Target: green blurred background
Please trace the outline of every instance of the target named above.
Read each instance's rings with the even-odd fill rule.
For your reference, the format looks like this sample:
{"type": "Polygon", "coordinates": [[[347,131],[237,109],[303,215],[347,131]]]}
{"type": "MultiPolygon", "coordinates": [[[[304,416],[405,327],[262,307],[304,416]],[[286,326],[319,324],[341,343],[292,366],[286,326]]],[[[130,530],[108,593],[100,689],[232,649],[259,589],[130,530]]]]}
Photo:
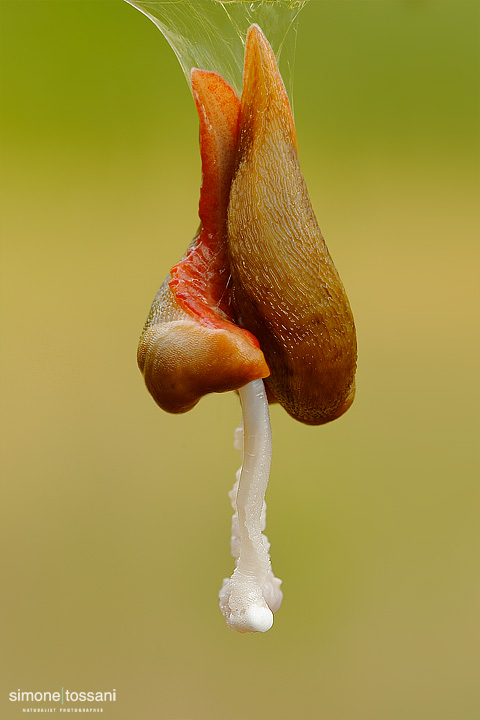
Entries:
{"type": "Polygon", "coordinates": [[[229,555],[230,508],[227,495],[240,459],[231,442],[240,411],[235,395],[210,396],[186,416],[166,416],[151,401],[136,366],[136,343],[156,287],[183,252],[196,227],[200,173],[196,116],[189,90],[172,51],[152,23],[121,0],[1,0],[2,339],[1,678],[0,719],[11,720],[22,714],[6,697],[11,690],[117,690],[117,703],[104,709],[106,718],[176,720],[324,718],[330,720],[477,720],[480,716],[479,526],[478,515],[478,340],[479,3],[462,0],[311,1],[300,18],[295,83],[295,111],[302,166],[319,222],[349,294],[358,328],[359,358],[356,402],[344,418],[319,429],[298,425],[279,408],[273,407],[274,458],[268,497],[268,528],[275,572],[284,580],[285,601],[268,635],[241,636],[227,630],[217,606],[217,590],[234,565],[229,555]]]}

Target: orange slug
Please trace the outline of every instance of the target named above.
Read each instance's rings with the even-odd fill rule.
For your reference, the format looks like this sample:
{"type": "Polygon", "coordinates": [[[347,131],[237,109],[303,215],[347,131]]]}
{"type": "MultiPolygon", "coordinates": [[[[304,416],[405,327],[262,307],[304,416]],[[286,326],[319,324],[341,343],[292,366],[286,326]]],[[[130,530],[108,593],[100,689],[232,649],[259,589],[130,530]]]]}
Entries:
{"type": "Polygon", "coordinates": [[[354,320],[344,288],[332,261],[317,223],[298,161],[295,127],[286,92],[271,48],[259,27],[254,25],[248,31],[245,51],[244,86],[241,100],[240,127],[236,165],[228,207],[228,241],[235,315],[240,326],[249,330],[258,339],[270,371],[265,385],[293,418],[308,424],[321,424],[339,417],[353,402],[355,389],[356,339],[354,320]]]}
{"type": "Polygon", "coordinates": [[[188,411],[207,393],[238,389],[252,380],[266,377],[269,371],[255,336],[234,324],[229,285],[230,271],[228,263],[226,217],[229,192],[234,166],[238,132],[240,103],[232,88],[216,73],[194,69],[191,74],[192,88],[200,122],[200,145],[202,164],[202,186],[199,206],[200,228],[182,260],[175,266],[160,288],[154,300],[139,343],[137,359],[148,389],[161,409],[175,413],[188,411]]]}

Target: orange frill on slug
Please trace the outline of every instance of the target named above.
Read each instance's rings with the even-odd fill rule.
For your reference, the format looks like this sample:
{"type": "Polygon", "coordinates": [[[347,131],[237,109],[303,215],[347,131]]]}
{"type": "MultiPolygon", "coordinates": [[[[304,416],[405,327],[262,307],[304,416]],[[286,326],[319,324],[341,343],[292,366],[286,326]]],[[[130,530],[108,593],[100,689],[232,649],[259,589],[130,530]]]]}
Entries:
{"type": "Polygon", "coordinates": [[[200,120],[200,144],[203,180],[199,208],[201,226],[183,259],[173,268],[158,292],[145,325],[138,349],[137,359],[148,389],[159,406],[166,411],[177,413],[191,409],[203,395],[212,392],[220,392],[238,389],[252,380],[267,377],[269,370],[257,341],[250,332],[235,325],[231,305],[230,276],[226,240],[226,220],[229,192],[234,166],[238,134],[240,103],[232,88],[216,73],[194,69],[191,76],[193,93],[200,120]]]}
{"type": "Polygon", "coordinates": [[[240,130],[236,166],[228,208],[228,241],[234,304],[237,322],[258,339],[271,373],[266,382],[268,390],[294,418],[309,424],[321,424],[339,417],[353,402],[356,361],[356,337],[353,317],[344,288],[332,261],[317,223],[298,161],[295,128],[287,96],[272,50],[260,28],[255,25],[249,29],[246,42],[243,92],[241,101],[240,130]]]}

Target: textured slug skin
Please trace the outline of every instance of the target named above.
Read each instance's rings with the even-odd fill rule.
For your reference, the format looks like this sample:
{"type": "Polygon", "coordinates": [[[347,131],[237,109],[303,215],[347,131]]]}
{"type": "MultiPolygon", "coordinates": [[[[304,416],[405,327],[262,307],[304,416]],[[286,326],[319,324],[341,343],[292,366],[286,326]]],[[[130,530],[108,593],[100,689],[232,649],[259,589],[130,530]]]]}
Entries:
{"type": "Polygon", "coordinates": [[[239,142],[236,169],[231,189],[228,210],[228,239],[236,321],[258,339],[271,373],[266,382],[268,388],[282,406],[295,418],[305,423],[317,425],[335,419],[348,409],[354,399],[354,378],[356,366],[356,339],[354,322],[347,296],[318,227],[298,161],[295,129],[286,92],[271,49],[259,26],[252,25],[247,35],[239,142]]]}
{"type": "Polygon", "coordinates": [[[202,161],[202,185],[199,208],[200,229],[183,258],[171,271],[155,297],[139,343],[137,359],[148,389],[159,406],[166,411],[176,413],[188,411],[207,393],[236,390],[252,380],[266,377],[269,371],[257,341],[248,331],[234,324],[229,285],[230,272],[226,238],[226,217],[229,191],[233,172],[238,133],[240,103],[231,87],[216,73],[193,69],[192,74],[192,88],[200,120],[200,146],[202,161]]]}

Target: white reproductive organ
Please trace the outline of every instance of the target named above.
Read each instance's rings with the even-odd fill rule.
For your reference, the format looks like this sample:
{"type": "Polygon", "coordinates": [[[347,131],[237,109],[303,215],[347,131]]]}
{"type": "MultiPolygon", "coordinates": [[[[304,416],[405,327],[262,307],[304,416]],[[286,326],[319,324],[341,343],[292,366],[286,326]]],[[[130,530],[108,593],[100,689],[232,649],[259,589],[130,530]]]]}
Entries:
{"type": "Polygon", "coordinates": [[[224,579],[219,595],[219,605],[229,628],[242,633],[267,631],[273,626],[273,613],[280,608],[283,596],[280,586],[282,581],[274,576],[271,567],[268,538],[263,534],[266,524],[266,504],[264,500],[269,478],[272,450],[271,430],[267,398],[262,380],[254,380],[239,390],[243,416],[243,427],[237,428],[235,436],[235,447],[243,450],[243,462],[232,490],[229,495],[234,512],[232,519],[231,553],[237,563],[234,572],[230,579],[224,579]]]}

